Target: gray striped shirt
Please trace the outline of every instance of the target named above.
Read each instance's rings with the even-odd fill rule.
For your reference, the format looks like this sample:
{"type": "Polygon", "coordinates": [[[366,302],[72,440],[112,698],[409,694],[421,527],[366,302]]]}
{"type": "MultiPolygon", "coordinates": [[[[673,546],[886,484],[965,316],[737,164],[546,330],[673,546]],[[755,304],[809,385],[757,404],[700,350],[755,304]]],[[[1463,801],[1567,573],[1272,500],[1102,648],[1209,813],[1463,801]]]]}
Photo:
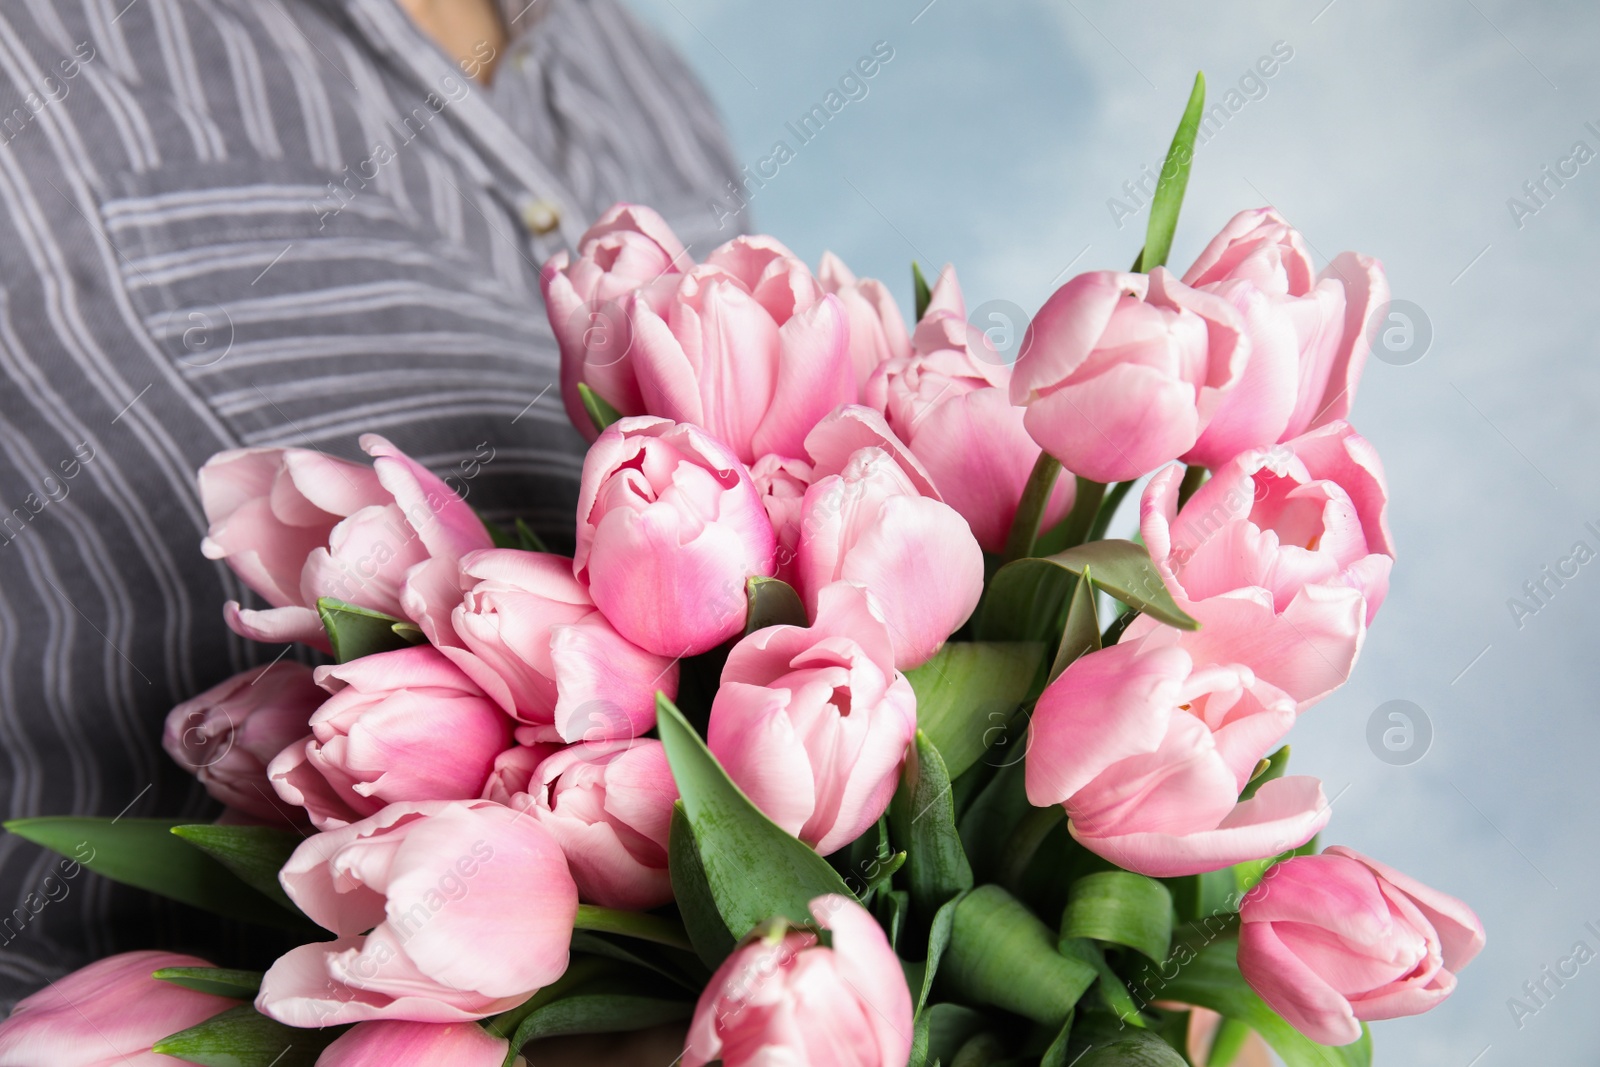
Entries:
{"type": "MultiPolygon", "coordinates": [[[[225,567],[202,559],[194,472],[215,451],[245,445],[296,445],[354,457],[359,432],[377,431],[442,474],[490,517],[522,516],[557,540],[570,539],[582,447],[556,396],[557,352],[540,304],[536,268],[614,200],[645,201],[665,214],[686,242],[704,249],[720,238],[707,205],[733,175],[715,116],[685,68],[611,0],[506,0],[511,39],[490,88],[475,83],[413,26],[392,0],[0,0],[0,626],[0,781],[5,814],[212,815],[215,809],[158,747],[161,720],[173,704],[282,651],[233,638],[220,621],[223,602],[248,595],[225,567]]],[[[261,965],[272,944],[83,872],[67,878],[55,857],[10,836],[1,838],[0,1005],[99,955],[140,947],[188,948],[227,966],[261,965]]]]}

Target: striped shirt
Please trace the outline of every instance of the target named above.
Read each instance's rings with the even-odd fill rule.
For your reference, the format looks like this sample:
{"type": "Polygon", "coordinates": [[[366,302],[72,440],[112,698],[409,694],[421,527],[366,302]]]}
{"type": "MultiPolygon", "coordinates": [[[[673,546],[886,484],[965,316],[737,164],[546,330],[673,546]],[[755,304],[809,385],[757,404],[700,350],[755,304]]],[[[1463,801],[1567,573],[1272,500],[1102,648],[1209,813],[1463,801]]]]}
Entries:
{"type": "MultiPolygon", "coordinates": [[[[505,0],[510,43],[495,57],[493,86],[481,86],[418,31],[392,0],[6,0],[0,7],[0,636],[0,784],[7,818],[44,814],[213,817],[216,808],[158,748],[162,718],[175,703],[284,650],[236,639],[220,621],[224,601],[250,597],[226,567],[203,560],[195,471],[215,451],[253,445],[301,446],[356,458],[359,433],[378,431],[440,473],[492,519],[520,514],[558,543],[570,541],[582,447],[553,388],[559,358],[538,296],[538,266],[615,200],[645,201],[662,212],[691,246],[722,240],[710,202],[734,175],[714,113],[683,65],[611,0],[505,0]]],[[[274,944],[82,871],[7,835],[0,842],[0,1008],[52,978],[105,954],[142,947],[186,948],[228,966],[262,966],[274,944]]]]}

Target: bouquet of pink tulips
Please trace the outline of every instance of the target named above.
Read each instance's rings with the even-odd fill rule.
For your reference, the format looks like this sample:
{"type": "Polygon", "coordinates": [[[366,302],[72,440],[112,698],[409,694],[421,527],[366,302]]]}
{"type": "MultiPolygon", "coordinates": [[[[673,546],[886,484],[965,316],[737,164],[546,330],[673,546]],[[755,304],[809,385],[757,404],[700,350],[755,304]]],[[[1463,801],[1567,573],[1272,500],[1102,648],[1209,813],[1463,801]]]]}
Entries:
{"type": "Polygon", "coordinates": [[[200,473],[208,558],[225,561],[266,606],[226,605],[226,623],[244,637],[314,646],[325,666],[279,659],[174,708],[164,743],[228,810],[217,824],[59,818],[14,821],[8,828],[108,877],[300,937],[264,974],[158,951],[103,959],[22,1002],[0,1029],[0,1064],[62,1065],[173,1060],[212,1066],[511,1065],[549,1036],[680,1027],[683,1065],[1218,1065],[1367,1065],[1370,1021],[1420,1013],[1447,997],[1485,936],[1469,907],[1347,847],[1318,848],[1331,811],[1317,779],[1285,774],[1295,718],[1345,681],[1386,591],[1393,554],[1377,452],[1346,421],[1388,285],[1376,260],[1346,252],[1317,273],[1302,238],[1270,207],[1240,212],[1180,276],[1165,268],[1204,96],[1198,81],[1153,201],[1146,243],[1130,272],[1091,271],[1063,284],[1033,318],[1014,361],[969,323],[953,270],[917,287],[911,326],[884,287],[827,256],[815,274],[772,237],[738,237],[696,263],[652,210],[620,204],[542,272],[568,412],[587,437],[572,558],[550,553],[527,528],[490,529],[444,481],[375,435],[362,439],[370,466],[291,448],[219,454],[200,473]],[[1145,478],[1134,539],[1108,537],[1124,497],[1145,478]]]}

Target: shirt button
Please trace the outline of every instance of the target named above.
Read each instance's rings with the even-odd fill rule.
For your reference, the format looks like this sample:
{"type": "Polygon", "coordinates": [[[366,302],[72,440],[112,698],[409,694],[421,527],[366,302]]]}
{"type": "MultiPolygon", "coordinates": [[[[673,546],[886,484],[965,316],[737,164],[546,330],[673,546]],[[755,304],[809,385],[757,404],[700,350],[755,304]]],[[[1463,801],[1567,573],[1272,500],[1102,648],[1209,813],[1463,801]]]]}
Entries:
{"type": "Polygon", "coordinates": [[[552,201],[541,198],[530,198],[522,202],[520,209],[521,218],[524,225],[532,234],[542,236],[550,233],[559,227],[561,220],[560,206],[552,201]]]}

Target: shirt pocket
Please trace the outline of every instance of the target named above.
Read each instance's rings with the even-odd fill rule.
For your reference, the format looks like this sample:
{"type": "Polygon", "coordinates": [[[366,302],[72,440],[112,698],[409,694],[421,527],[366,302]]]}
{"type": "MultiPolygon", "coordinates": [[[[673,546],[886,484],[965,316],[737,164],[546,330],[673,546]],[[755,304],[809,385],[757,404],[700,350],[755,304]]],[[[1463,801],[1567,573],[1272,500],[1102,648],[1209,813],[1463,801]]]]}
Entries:
{"type": "Polygon", "coordinates": [[[248,160],[177,166],[117,177],[100,205],[103,227],[116,250],[127,296],[148,334],[196,396],[246,445],[336,442],[335,451],[349,452],[356,433],[433,425],[436,439],[471,436],[453,422],[510,418],[541,385],[555,379],[559,362],[537,289],[537,270],[525,254],[482,249],[487,229],[510,232],[511,221],[491,220],[478,203],[453,205],[456,225],[441,229],[439,204],[427,214],[383,194],[380,186],[297,162],[248,160]]]}

